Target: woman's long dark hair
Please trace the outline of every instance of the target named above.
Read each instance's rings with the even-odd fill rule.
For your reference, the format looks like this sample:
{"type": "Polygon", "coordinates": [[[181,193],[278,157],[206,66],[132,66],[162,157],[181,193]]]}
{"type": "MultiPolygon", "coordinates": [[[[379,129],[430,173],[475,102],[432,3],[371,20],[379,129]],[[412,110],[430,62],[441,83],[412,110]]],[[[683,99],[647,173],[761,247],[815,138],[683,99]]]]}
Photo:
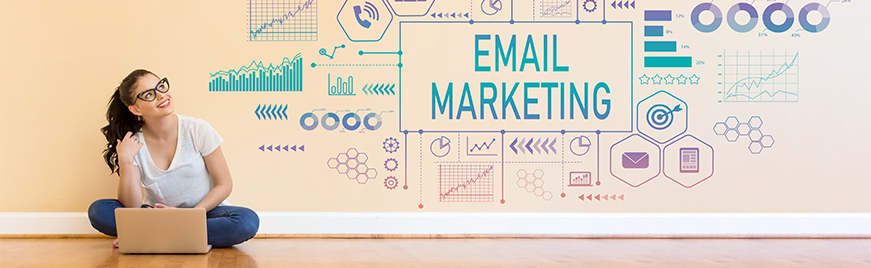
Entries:
{"type": "Polygon", "coordinates": [[[140,131],[144,123],[128,109],[129,105],[135,101],[134,88],[139,78],[149,74],[155,75],[148,70],[138,69],[128,74],[114,92],[109,101],[106,117],[109,124],[100,129],[107,140],[106,148],[103,152],[103,156],[106,163],[114,174],[119,172],[118,156],[116,148],[119,140],[123,140],[127,132],[136,133],[140,131]]]}

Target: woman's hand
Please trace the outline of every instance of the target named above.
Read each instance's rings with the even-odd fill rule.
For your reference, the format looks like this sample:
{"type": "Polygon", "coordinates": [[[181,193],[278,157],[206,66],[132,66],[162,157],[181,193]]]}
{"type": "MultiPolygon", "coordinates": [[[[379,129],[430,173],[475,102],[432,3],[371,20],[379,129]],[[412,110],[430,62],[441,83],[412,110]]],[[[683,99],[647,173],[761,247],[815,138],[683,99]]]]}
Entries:
{"type": "Polygon", "coordinates": [[[119,162],[130,162],[132,163],[135,156],[139,151],[143,145],[137,137],[133,136],[133,132],[127,132],[123,140],[117,140],[116,150],[118,157],[119,162]]]}
{"type": "Polygon", "coordinates": [[[161,203],[155,203],[154,208],[168,208],[175,209],[176,207],[169,206],[161,203]]]}

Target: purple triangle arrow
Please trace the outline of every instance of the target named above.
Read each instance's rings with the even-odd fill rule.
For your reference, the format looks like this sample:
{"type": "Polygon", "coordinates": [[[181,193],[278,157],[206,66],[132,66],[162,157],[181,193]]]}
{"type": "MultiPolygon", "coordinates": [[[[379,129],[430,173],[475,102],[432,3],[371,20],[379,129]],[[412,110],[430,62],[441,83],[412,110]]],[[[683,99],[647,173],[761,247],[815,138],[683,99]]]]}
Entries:
{"type": "Polygon", "coordinates": [[[292,150],[296,152],[297,150],[297,146],[295,145],[291,147],[291,151],[292,150]]]}
{"type": "Polygon", "coordinates": [[[260,150],[264,152],[265,152],[265,145],[263,145],[259,147],[260,150]]]}

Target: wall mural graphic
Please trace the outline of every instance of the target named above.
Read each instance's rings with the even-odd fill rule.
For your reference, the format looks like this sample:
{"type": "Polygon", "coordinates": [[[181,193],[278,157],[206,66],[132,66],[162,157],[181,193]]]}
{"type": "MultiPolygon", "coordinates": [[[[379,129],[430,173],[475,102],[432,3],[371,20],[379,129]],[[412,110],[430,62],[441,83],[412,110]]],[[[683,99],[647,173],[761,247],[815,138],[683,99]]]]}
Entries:
{"type": "Polygon", "coordinates": [[[486,210],[522,202],[526,211],[558,201],[587,206],[628,206],[649,199],[664,188],[676,196],[698,196],[687,191],[715,191],[736,176],[750,176],[729,164],[750,157],[758,169],[775,160],[764,156],[785,147],[802,146],[789,137],[774,143],[774,137],[795,135],[787,125],[796,123],[778,111],[803,109],[808,102],[798,94],[820,95],[818,84],[808,84],[814,74],[798,69],[809,64],[838,64],[839,59],[825,58],[825,51],[812,48],[846,32],[838,17],[850,12],[851,1],[760,1],[750,2],[551,0],[480,0],[462,1],[346,0],[327,3],[314,0],[283,0],[276,4],[252,0],[248,4],[249,41],[283,41],[289,51],[312,48],[275,64],[259,58],[247,66],[210,73],[209,91],[219,95],[278,91],[285,95],[264,95],[255,110],[256,119],[266,124],[281,124],[289,136],[310,132],[319,138],[307,141],[310,151],[292,143],[251,145],[263,152],[294,152],[323,157],[308,168],[335,188],[359,187],[418,210],[450,211],[456,202],[486,210]],[[315,59],[305,66],[302,59],[315,59]]]}

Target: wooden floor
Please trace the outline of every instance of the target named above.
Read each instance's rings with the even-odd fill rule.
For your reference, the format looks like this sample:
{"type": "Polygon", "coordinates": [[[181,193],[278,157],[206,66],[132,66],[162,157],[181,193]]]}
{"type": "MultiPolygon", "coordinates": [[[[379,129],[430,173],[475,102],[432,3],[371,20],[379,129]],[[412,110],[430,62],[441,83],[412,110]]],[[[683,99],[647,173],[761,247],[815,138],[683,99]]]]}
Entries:
{"type": "Polygon", "coordinates": [[[231,248],[214,249],[206,255],[123,255],[111,246],[112,239],[0,239],[0,267],[262,267],[524,267],[691,267],[695,268],[714,267],[871,267],[871,240],[865,239],[612,239],[292,239],[255,239],[231,248]]]}

